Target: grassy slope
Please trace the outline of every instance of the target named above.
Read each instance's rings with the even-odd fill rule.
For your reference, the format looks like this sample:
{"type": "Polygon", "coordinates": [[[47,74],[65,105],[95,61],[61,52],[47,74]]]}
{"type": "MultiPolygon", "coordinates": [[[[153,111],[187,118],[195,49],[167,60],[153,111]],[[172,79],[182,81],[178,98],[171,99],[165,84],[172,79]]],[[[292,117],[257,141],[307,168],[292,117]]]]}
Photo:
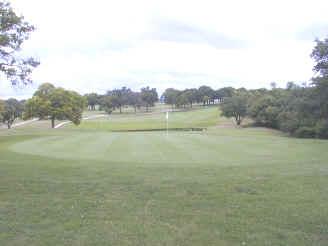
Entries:
{"type": "Polygon", "coordinates": [[[327,152],[328,142],[320,140],[305,140],[283,137],[265,129],[212,129],[201,133],[171,133],[167,139],[165,133],[110,133],[101,129],[96,130],[65,128],[51,131],[30,126],[9,131],[0,130],[0,245],[280,245],[328,245],[328,179],[327,152]]]}
{"type": "MultiPolygon", "coordinates": [[[[115,130],[149,129],[166,129],[166,113],[154,112],[156,113],[136,114],[122,114],[110,115],[104,118],[100,119],[85,121],[79,126],[80,129],[115,130]]],[[[206,127],[214,125],[218,122],[219,116],[219,110],[215,107],[200,110],[196,110],[184,112],[173,112],[169,113],[169,128],[179,128],[202,127],[206,127]]],[[[74,128],[74,125],[69,127],[74,128]]]]}

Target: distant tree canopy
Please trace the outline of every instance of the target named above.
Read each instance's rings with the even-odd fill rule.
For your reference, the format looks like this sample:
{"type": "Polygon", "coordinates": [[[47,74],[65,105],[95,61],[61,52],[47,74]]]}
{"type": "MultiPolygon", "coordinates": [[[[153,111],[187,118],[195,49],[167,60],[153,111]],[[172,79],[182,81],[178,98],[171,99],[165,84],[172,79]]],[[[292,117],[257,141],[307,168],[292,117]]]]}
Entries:
{"type": "Polygon", "coordinates": [[[211,87],[207,86],[202,86],[198,89],[198,93],[197,98],[198,100],[203,102],[204,106],[206,104],[209,104],[209,101],[214,99],[215,94],[213,89],[211,87]]]}
{"type": "MultiPolygon", "coordinates": [[[[105,95],[99,95],[95,93],[91,93],[84,96],[88,102],[88,108],[91,110],[95,110],[95,105],[99,105],[101,109],[111,114],[115,110],[119,110],[121,114],[126,106],[130,106],[134,108],[135,112],[142,107],[145,107],[147,111],[159,101],[159,97],[156,88],[152,88],[148,87],[141,88],[141,92],[135,92],[125,86],[119,89],[108,90],[105,95]]],[[[207,86],[203,86],[198,89],[192,88],[181,91],[173,88],[167,88],[161,97],[161,101],[172,106],[172,108],[176,107],[178,108],[182,107],[184,108],[188,106],[192,108],[194,103],[203,103],[204,105],[213,104],[215,100],[222,101],[227,94],[223,90],[236,90],[230,87],[228,88],[223,88],[216,91],[207,86]]]]}
{"type": "Polygon", "coordinates": [[[49,118],[51,121],[51,125],[53,129],[55,126],[55,120],[62,120],[66,119],[71,121],[78,126],[82,118],[82,114],[86,104],[86,100],[81,96],[77,93],[73,91],[69,91],[62,88],[57,88],[50,83],[46,83],[41,85],[32,98],[26,101],[25,106],[24,115],[24,119],[26,119],[34,117],[38,117],[42,119],[49,118]]]}
{"type": "Polygon", "coordinates": [[[7,126],[9,130],[16,119],[22,117],[22,114],[24,110],[24,104],[13,98],[12,98],[5,101],[0,100],[0,119],[3,123],[7,125],[7,126]]]}
{"type": "Polygon", "coordinates": [[[91,110],[96,110],[96,105],[100,105],[101,101],[101,96],[96,93],[89,93],[91,94],[86,94],[84,97],[86,98],[87,104],[87,105],[90,109],[91,110]]]}
{"type": "Polygon", "coordinates": [[[24,41],[28,39],[31,32],[33,32],[35,28],[27,22],[25,21],[23,16],[17,16],[11,7],[9,1],[0,1],[0,19],[1,17],[0,26],[0,72],[5,75],[7,79],[11,81],[12,85],[26,84],[31,82],[31,74],[33,69],[39,65],[39,62],[34,58],[30,57],[24,58],[20,53],[21,47],[24,41]]]}
{"type": "Polygon", "coordinates": [[[129,99],[132,93],[132,91],[131,89],[126,87],[122,87],[121,89],[115,89],[111,91],[107,91],[106,96],[108,97],[107,101],[108,100],[111,102],[113,109],[119,109],[121,114],[122,112],[122,107],[129,104],[129,99]]]}
{"type": "Polygon", "coordinates": [[[167,88],[163,94],[165,104],[171,105],[172,107],[177,104],[177,98],[180,93],[180,91],[173,88],[168,88],[168,90],[167,88]]]}
{"type": "Polygon", "coordinates": [[[142,98],[141,92],[131,92],[130,95],[128,102],[128,105],[132,106],[134,108],[135,114],[137,110],[137,109],[142,107],[144,104],[145,106],[145,104],[142,98]]]}
{"type": "Polygon", "coordinates": [[[157,103],[158,99],[158,95],[155,87],[151,89],[148,87],[146,87],[141,89],[141,98],[143,102],[144,102],[146,106],[146,108],[147,112],[149,107],[153,107],[156,101],[157,103]]]}
{"type": "Polygon", "coordinates": [[[214,104],[215,100],[222,102],[226,97],[230,97],[237,90],[231,87],[225,87],[214,91],[211,87],[203,85],[197,89],[196,88],[186,89],[182,91],[172,88],[166,89],[162,96],[164,98],[164,102],[174,107],[174,106],[178,108],[182,107],[185,108],[188,104],[191,109],[194,103],[201,103],[205,106],[210,104],[214,104]]]}
{"type": "Polygon", "coordinates": [[[99,102],[101,106],[101,109],[105,111],[106,113],[111,114],[112,112],[115,108],[113,104],[112,97],[110,96],[103,96],[102,98],[101,96],[100,102],[99,102]]]}
{"type": "Polygon", "coordinates": [[[150,89],[149,87],[142,88],[140,92],[135,92],[130,89],[131,88],[123,87],[121,89],[117,89],[109,90],[104,95],[100,95],[93,93],[84,95],[88,102],[88,106],[91,110],[95,110],[95,105],[99,105],[101,110],[103,110],[110,114],[117,109],[122,113],[124,107],[129,106],[133,107],[135,112],[142,107],[145,107],[148,112],[149,107],[153,107],[158,100],[158,96],[157,92],[155,88],[150,89]]]}

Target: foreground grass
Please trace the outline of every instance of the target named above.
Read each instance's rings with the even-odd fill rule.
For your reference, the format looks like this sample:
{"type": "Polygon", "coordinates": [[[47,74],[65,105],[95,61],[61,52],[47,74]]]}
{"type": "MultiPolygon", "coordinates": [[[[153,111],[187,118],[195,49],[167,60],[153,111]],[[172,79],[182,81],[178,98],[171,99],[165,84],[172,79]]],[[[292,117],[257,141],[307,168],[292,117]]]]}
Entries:
{"type": "Polygon", "coordinates": [[[251,129],[212,128],[202,133],[172,132],[167,137],[164,132],[140,133],[112,133],[102,129],[66,128],[51,131],[30,126],[0,133],[0,245],[260,245],[328,245],[328,178],[327,153],[328,141],[296,139],[281,136],[276,132],[265,129],[251,129]]]}

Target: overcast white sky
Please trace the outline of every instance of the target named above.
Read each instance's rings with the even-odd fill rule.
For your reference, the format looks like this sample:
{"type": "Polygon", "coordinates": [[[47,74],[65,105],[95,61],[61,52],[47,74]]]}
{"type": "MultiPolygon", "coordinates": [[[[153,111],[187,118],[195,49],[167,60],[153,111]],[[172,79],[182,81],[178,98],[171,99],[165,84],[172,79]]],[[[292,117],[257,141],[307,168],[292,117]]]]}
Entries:
{"type": "Polygon", "coordinates": [[[296,1],[285,0],[263,1],[241,0],[217,1],[167,0],[163,1],[149,0],[122,0],[118,1],[100,0],[87,1],[83,0],[11,0],[12,6],[30,23],[35,25],[37,29],[23,46],[24,54],[39,57],[41,64],[33,73],[34,84],[24,89],[12,89],[7,81],[0,80],[0,98],[17,97],[29,97],[42,82],[50,82],[57,86],[78,91],[82,94],[92,92],[103,93],[107,90],[124,86],[137,90],[145,86],[155,87],[161,93],[167,88],[172,87],[180,89],[198,87],[205,84],[217,89],[226,86],[253,88],[268,87],[273,80],[283,88],[288,81],[302,82],[309,81],[313,74],[310,54],[314,46],[313,39],[328,37],[328,0],[296,1]]]}

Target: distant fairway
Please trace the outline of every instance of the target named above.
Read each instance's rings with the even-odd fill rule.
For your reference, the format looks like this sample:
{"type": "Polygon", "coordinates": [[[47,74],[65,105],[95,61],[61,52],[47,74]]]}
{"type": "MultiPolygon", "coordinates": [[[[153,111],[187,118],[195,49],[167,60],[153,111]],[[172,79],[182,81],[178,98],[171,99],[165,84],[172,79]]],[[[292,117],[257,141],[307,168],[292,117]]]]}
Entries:
{"type": "Polygon", "coordinates": [[[165,128],[165,113],[113,115],[106,118],[86,121],[79,127],[69,126],[59,129],[47,129],[41,121],[10,130],[0,129],[0,245],[100,245],[238,245],[299,245],[328,246],[328,141],[289,138],[278,132],[263,128],[233,128],[230,120],[219,117],[219,110],[212,108],[171,114],[172,126],[181,127],[208,127],[207,131],[197,132],[173,131],[167,136],[165,131],[143,132],[110,132],[114,130],[165,128]]]}
{"type": "MultiPolygon", "coordinates": [[[[110,115],[107,117],[100,119],[92,120],[83,122],[79,127],[80,129],[99,130],[110,130],[108,131],[117,130],[115,131],[124,130],[156,129],[166,129],[166,112],[155,112],[150,113],[138,114],[120,114],[110,115]]],[[[169,128],[180,128],[203,127],[207,127],[212,126],[217,124],[219,119],[219,111],[217,107],[210,107],[212,108],[199,109],[183,112],[169,112],[169,128]]],[[[74,128],[74,125],[69,127],[74,128]]]]}

